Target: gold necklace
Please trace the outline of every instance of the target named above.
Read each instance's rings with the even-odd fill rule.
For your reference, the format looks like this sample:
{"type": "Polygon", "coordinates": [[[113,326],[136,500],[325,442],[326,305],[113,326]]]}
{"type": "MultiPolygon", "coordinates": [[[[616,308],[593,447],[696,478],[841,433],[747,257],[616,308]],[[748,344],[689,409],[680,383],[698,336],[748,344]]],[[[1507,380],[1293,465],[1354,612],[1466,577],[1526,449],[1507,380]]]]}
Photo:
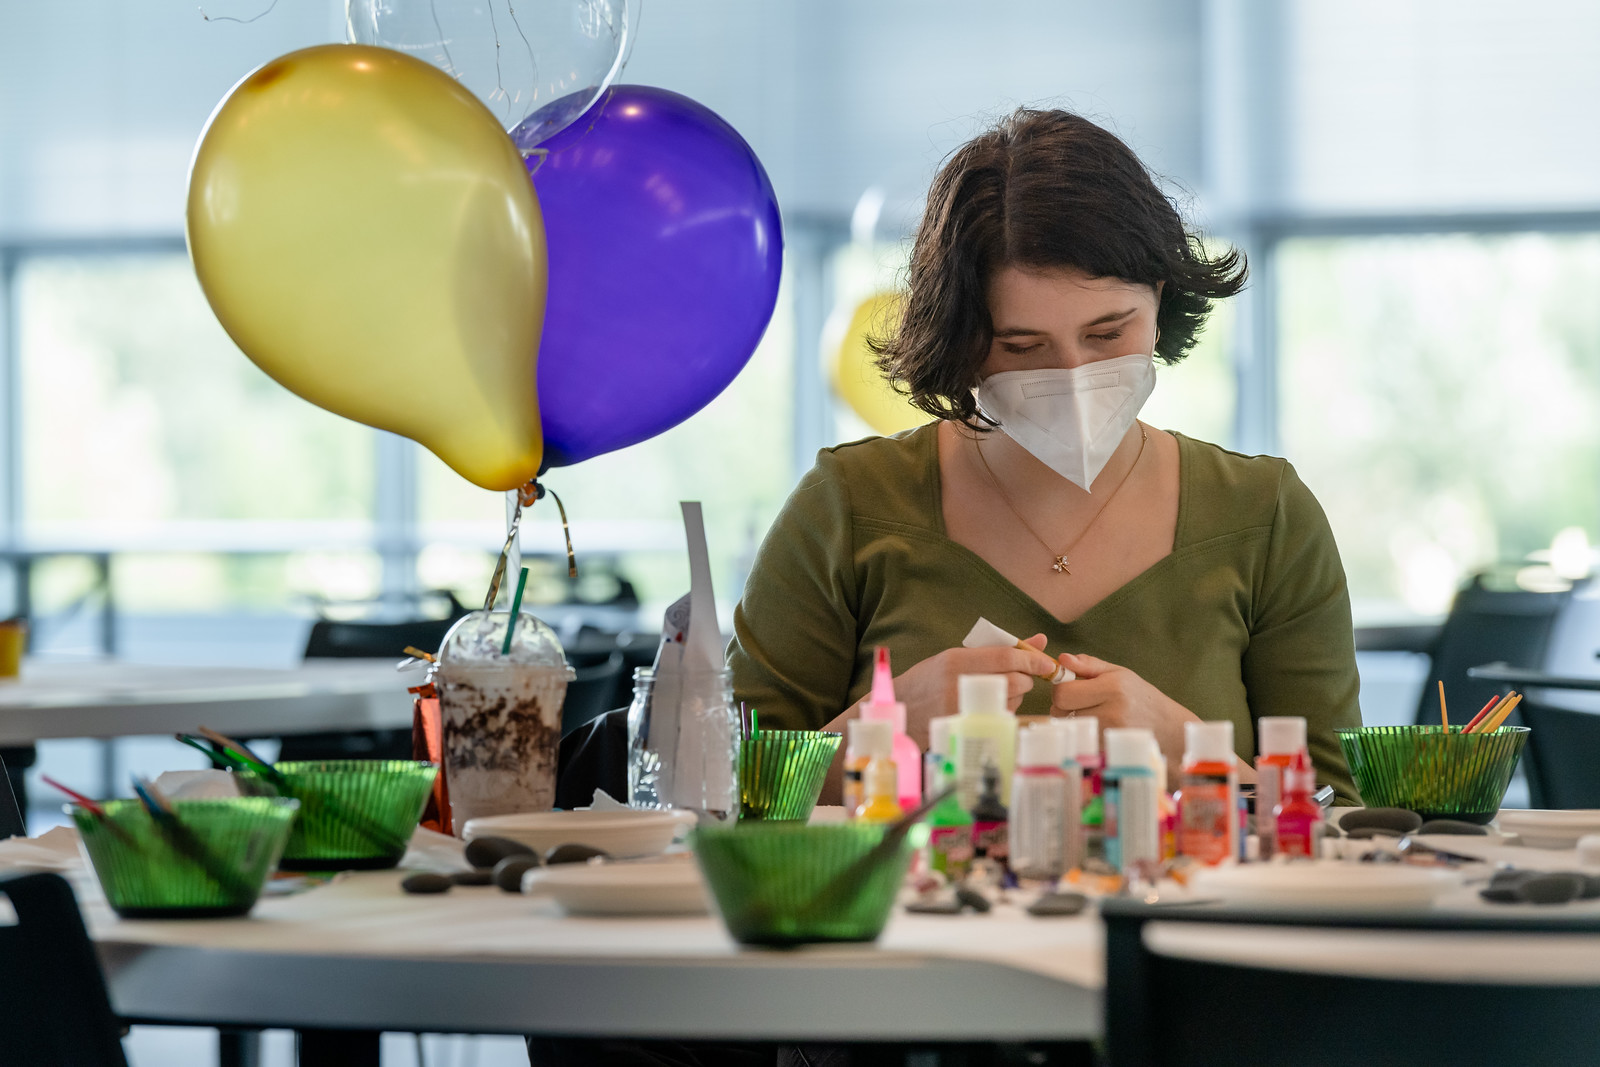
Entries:
{"type": "Polygon", "coordinates": [[[1141,443],[1133,464],[1100,508],[1072,541],[1058,554],[1031,526],[1016,507],[990,468],[981,450],[981,441],[974,439],[975,450],[988,478],[1008,508],[1024,527],[1052,556],[1052,571],[1070,576],[1068,555],[1091,529],[1127,482],[1141,458],[1149,436],[1141,423],[1141,443]]]}

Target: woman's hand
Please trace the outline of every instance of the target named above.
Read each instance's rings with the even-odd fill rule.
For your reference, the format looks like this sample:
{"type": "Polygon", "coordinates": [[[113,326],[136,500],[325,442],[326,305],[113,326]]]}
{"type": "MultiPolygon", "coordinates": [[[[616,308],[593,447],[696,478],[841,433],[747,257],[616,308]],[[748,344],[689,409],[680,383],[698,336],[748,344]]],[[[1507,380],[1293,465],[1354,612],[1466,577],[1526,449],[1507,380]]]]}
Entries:
{"type": "MultiPolygon", "coordinates": [[[[1014,712],[1042,675],[1047,679],[1056,669],[1056,663],[1042,651],[1025,651],[1015,647],[957,648],[946,650],[916,664],[895,679],[896,696],[907,706],[907,733],[925,750],[928,744],[928,721],[933,718],[958,713],[958,678],[965,674],[999,674],[1007,677],[1009,708],[1014,712]]],[[[1037,634],[1024,642],[1036,650],[1042,650],[1047,640],[1044,634],[1037,634]]]]}
{"type": "Polygon", "coordinates": [[[1090,656],[1062,654],[1058,661],[1076,674],[1078,678],[1053,686],[1052,715],[1080,714],[1097,716],[1101,728],[1141,727],[1151,730],[1169,766],[1169,783],[1175,783],[1185,744],[1184,723],[1201,721],[1199,717],[1165,695],[1133,671],[1090,656]]]}

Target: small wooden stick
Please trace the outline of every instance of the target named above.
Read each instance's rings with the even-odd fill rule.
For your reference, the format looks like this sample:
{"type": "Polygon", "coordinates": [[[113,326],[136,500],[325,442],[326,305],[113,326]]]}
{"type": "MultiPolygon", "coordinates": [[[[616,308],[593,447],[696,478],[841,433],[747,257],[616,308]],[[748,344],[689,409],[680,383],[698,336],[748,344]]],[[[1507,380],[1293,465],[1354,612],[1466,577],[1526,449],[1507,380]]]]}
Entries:
{"type": "Polygon", "coordinates": [[[1473,732],[1474,728],[1504,699],[1498,694],[1491,697],[1480,710],[1468,723],[1463,729],[1463,733],[1473,732]]]}
{"type": "Polygon", "coordinates": [[[64,794],[80,806],[100,818],[106,818],[108,813],[95,801],[84,794],[68,787],[49,776],[41,774],[39,779],[64,794]]]}
{"type": "Polygon", "coordinates": [[[1489,710],[1481,714],[1472,728],[1472,733],[1481,732],[1485,726],[1510,700],[1512,694],[1508,693],[1497,698],[1489,710]]]}
{"type": "Polygon", "coordinates": [[[1439,696],[1442,726],[1447,730],[1449,725],[1446,706],[1445,695],[1442,679],[1439,679],[1437,683],[1439,696]]]}
{"type": "Polygon", "coordinates": [[[208,740],[227,748],[265,767],[271,766],[267,761],[262,759],[244,744],[205,726],[200,726],[197,731],[208,740]]]}
{"type": "Polygon", "coordinates": [[[1522,700],[1522,694],[1513,694],[1495,713],[1491,718],[1486,721],[1478,732],[1485,733],[1492,733],[1500,727],[1504,721],[1522,700]]]}

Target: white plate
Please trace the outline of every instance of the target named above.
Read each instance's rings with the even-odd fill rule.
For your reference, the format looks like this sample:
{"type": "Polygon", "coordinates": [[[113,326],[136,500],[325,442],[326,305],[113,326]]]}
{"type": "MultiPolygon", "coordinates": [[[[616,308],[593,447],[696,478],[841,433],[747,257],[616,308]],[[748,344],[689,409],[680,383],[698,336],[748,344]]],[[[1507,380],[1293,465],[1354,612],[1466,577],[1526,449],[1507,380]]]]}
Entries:
{"type": "Polygon", "coordinates": [[[627,863],[568,864],[531,869],[524,876],[522,887],[524,894],[553,898],[568,914],[586,916],[643,915],[699,915],[709,912],[709,896],[697,864],[687,854],[675,857],[627,863]]]}
{"type": "Polygon", "coordinates": [[[467,821],[463,834],[466,841],[485,836],[503,837],[518,841],[542,853],[562,844],[580,844],[602,850],[616,858],[642,857],[660,854],[680,835],[695,824],[695,814],[686,811],[624,810],[557,811],[481,817],[467,821]]]}
{"type": "Polygon", "coordinates": [[[1600,810],[1586,809],[1561,810],[1523,809],[1500,809],[1495,821],[1502,831],[1516,833],[1522,844],[1537,848],[1574,848],[1581,837],[1600,833],[1600,810]]]}
{"type": "Polygon", "coordinates": [[[1269,907],[1285,907],[1319,909],[1360,909],[1429,907],[1436,896],[1460,885],[1460,876],[1451,871],[1413,866],[1311,862],[1255,864],[1207,869],[1196,873],[1191,886],[1196,895],[1220,897],[1231,903],[1269,907]]]}

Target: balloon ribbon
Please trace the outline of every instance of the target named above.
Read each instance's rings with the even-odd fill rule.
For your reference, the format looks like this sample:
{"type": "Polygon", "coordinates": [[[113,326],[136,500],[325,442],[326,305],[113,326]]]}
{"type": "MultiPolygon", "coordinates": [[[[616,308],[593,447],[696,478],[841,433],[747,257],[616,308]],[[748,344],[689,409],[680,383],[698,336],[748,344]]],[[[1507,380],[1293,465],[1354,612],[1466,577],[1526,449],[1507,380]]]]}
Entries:
{"type": "Polygon", "coordinates": [[[508,527],[507,536],[493,573],[483,607],[484,612],[492,611],[505,576],[511,551],[518,537],[523,509],[532,505],[547,495],[555,500],[561,519],[567,557],[569,578],[576,579],[578,574],[568,518],[564,505],[557,494],[541,484],[534,478],[518,489],[518,506],[508,527]]]}

